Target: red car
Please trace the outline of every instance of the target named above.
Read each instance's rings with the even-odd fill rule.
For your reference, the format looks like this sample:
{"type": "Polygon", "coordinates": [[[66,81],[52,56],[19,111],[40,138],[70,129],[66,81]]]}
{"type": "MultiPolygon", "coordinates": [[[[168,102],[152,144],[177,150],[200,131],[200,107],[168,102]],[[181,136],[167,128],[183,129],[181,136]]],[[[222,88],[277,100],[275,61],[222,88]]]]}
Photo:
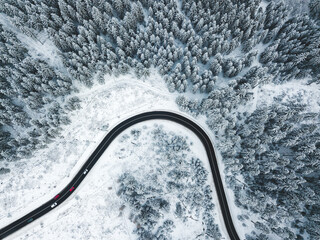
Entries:
{"type": "Polygon", "coordinates": [[[54,197],[55,200],[59,198],[61,196],[59,194],[54,197]]]}
{"type": "Polygon", "coordinates": [[[69,191],[72,192],[74,189],[74,187],[71,187],[69,191]]]}

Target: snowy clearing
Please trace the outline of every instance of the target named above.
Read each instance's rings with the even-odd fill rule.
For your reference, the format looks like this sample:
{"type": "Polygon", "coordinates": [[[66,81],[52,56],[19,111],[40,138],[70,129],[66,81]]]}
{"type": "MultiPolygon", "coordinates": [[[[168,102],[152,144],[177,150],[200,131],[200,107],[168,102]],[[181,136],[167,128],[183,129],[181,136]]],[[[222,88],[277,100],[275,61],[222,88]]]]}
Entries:
{"type": "MultiPolygon", "coordinates": [[[[175,103],[175,94],[169,93],[161,77],[153,70],[149,79],[137,80],[130,74],[118,77],[110,76],[105,76],[105,85],[96,84],[90,89],[86,88],[80,89],[80,93],[73,96],[78,96],[82,99],[81,108],[71,113],[71,124],[63,128],[62,133],[58,138],[45,149],[37,151],[33,157],[16,162],[11,163],[10,169],[22,169],[18,172],[11,171],[10,175],[0,175],[1,190],[0,213],[0,227],[4,226],[25,214],[50,199],[66,185],[109,130],[123,120],[133,115],[146,111],[163,109],[164,110],[179,111],[175,103]]],[[[205,119],[200,117],[199,121],[204,124],[205,119]]],[[[220,214],[219,214],[220,222],[224,222],[220,214]]],[[[24,230],[32,228],[32,224],[24,230]]],[[[60,209],[66,209],[62,205],[60,209]]],[[[38,221],[43,222],[43,218],[38,221]]]]}
{"type": "Polygon", "coordinates": [[[15,162],[9,163],[8,167],[19,170],[0,176],[1,191],[0,204],[0,227],[2,227],[31,210],[52,197],[65,186],[110,129],[117,124],[132,115],[145,111],[149,111],[153,109],[168,109],[177,110],[174,101],[174,94],[169,97],[167,89],[159,75],[153,72],[150,80],[140,81],[129,75],[122,76],[118,78],[108,76],[104,85],[96,85],[90,89],[84,87],[77,96],[81,96],[82,101],[80,110],[72,112],[70,116],[71,124],[63,128],[61,136],[57,137],[53,143],[49,144],[48,148],[37,151],[33,157],[15,162]]]}
{"type": "MultiPolygon", "coordinates": [[[[83,184],[76,191],[76,195],[61,206],[58,206],[56,211],[49,213],[46,217],[39,220],[32,224],[33,226],[25,234],[21,235],[19,239],[54,239],[58,238],[65,239],[127,239],[134,239],[132,233],[136,225],[129,220],[130,207],[116,195],[119,187],[117,180],[122,173],[129,172],[139,178],[144,178],[141,172],[147,175],[154,171],[156,154],[154,151],[149,151],[152,144],[150,133],[157,125],[162,125],[165,132],[172,132],[187,137],[189,143],[192,142],[190,155],[201,159],[205,167],[209,170],[209,165],[205,151],[199,139],[189,130],[175,123],[163,120],[153,120],[147,122],[141,123],[129,128],[118,137],[109,147],[105,152],[92,170],[83,184]],[[138,139],[132,136],[131,130],[140,130],[142,134],[138,139]]],[[[194,239],[202,230],[201,222],[190,215],[186,222],[179,221],[173,214],[174,204],[172,204],[172,211],[165,216],[175,220],[176,226],[172,234],[173,239],[194,239]]],[[[218,223],[220,231],[225,230],[221,224],[223,221],[215,206],[214,217],[215,223],[218,223]]],[[[215,193],[211,172],[208,177],[211,190],[215,193]]],[[[172,192],[168,198],[174,203],[177,197],[172,192]]],[[[223,231],[223,237],[220,239],[228,239],[223,231]]],[[[217,199],[214,197],[214,203],[217,207],[217,199]]]]}

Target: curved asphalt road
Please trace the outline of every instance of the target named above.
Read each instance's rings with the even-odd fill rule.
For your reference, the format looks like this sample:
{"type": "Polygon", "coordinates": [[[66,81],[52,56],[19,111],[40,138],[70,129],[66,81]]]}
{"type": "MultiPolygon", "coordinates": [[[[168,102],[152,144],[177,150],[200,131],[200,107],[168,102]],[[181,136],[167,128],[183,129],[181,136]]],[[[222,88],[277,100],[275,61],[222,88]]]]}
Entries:
{"type": "Polygon", "coordinates": [[[153,112],[148,112],[137,115],[124,121],[111,130],[95,150],[80,170],[68,185],[59,193],[59,197],[56,199],[53,198],[36,209],[0,230],[0,239],[4,238],[25,226],[53,209],[51,205],[55,203],[60,204],[72,195],[72,190],[78,187],[81,182],[83,181],[86,176],[86,172],[90,171],[91,169],[114,139],[123,131],[134,124],[147,120],[160,119],[173,121],[186,127],[196,134],[200,139],[205,147],[210,164],[214,182],[227,231],[231,240],[240,240],[233,224],[224,190],[213,146],[207,134],[194,122],[180,115],[174,113],[162,111],[155,111],[153,112]]]}

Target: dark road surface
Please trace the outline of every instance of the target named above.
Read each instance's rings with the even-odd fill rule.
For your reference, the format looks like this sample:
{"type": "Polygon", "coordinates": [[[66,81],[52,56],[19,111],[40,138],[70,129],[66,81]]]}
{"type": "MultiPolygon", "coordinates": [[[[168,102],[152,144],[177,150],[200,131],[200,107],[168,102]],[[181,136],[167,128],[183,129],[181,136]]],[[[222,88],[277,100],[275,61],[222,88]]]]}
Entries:
{"type": "Polygon", "coordinates": [[[77,174],[67,186],[53,198],[36,209],[0,230],[0,240],[15,232],[54,209],[53,204],[59,205],[72,195],[73,189],[77,188],[86,176],[88,171],[90,171],[101,156],[115,138],[123,131],[135,124],[144,121],[157,119],[173,121],[186,127],[196,134],[200,139],[204,146],[210,163],[213,178],[221,210],[226,228],[230,239],[233,240],[240,240],[233,224],[228,205],[216,159],[213,146],[207,134],[194,122],[180,115],[174,113],[162,111],[156,111],[152,112],[148,112],[137,115],[122,122],[115,127],[110,131],[91,155],[77,174]]]}

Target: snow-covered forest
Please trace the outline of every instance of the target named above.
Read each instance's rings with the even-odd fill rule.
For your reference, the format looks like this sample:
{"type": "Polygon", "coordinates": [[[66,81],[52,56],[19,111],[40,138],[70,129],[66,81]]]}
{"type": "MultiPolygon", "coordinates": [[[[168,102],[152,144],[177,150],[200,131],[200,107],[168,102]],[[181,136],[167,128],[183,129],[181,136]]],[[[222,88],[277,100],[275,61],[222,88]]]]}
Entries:
{"type": "Polygon", "coordinates": [[[171,0],[23,0],[0,0],[0,174],[7,175],[16,170],[7,167],[7,163],[31,156],[36,149],[44,148],[60,134],[63,125],[70,124],[69,113],[81,107],[81,98],[73,96],[84,86],[91,87],[98,83],[103,84],[105,75],[122,75],[132,71],[140,79],[150,75],[150,68],[156,68],[171,92],[180,94],[176,101],[181,110],[196,116],[205,116],[209,127],[215,135],[215,145],[222,158],[226,184],[233,190],[235,203],[244,213],[238,217],[239,222],[255,214],[253,222],[255,229],[247,234],[248,239],[320,239],[320,110],[320,0],[312,0],[297,10],[293,0],[289,6],[286,2],[275,0],[223,0],[211,1],[171,0]]]}
{"type": "MultiPolygon", "coordinates": [[[[123,145],[128,146],[130,142],[140,146],[140,144],[149,140],[145,137],[146,133],[152,137],[149,141],[151,146],[145,151],[138,150],[139,154],[135,161],[144,161],[144,164],[135,171],[131,169],[121,174],[117,180],[119,185],[117,190],[117,194],[130,208],[130,213],[129,218],[136,226],[134,233],[138,235],[138,239],[217,239],[221,239],[222,234],[217,223],[217,215],[213,198],[212,186],[208,183],[214,183],[208,177],[208,172],[204,164],[205,159],[199,159],[191,148],[193,142],[186,137],[164,129],[163,125],[161,126],[153,126],[152,131],[143,126],[142,129],[136,128],[132,129],[129,135],[123,135],[121,141],[123,145]],[[150,151],[153,155],[148,154],[150,151]]],[[[123,152],[121,157],[127,157],[133,154],[123,152]]],[[[137,147],[135,146],[130,152],[135,152],[137,147]]]]}

